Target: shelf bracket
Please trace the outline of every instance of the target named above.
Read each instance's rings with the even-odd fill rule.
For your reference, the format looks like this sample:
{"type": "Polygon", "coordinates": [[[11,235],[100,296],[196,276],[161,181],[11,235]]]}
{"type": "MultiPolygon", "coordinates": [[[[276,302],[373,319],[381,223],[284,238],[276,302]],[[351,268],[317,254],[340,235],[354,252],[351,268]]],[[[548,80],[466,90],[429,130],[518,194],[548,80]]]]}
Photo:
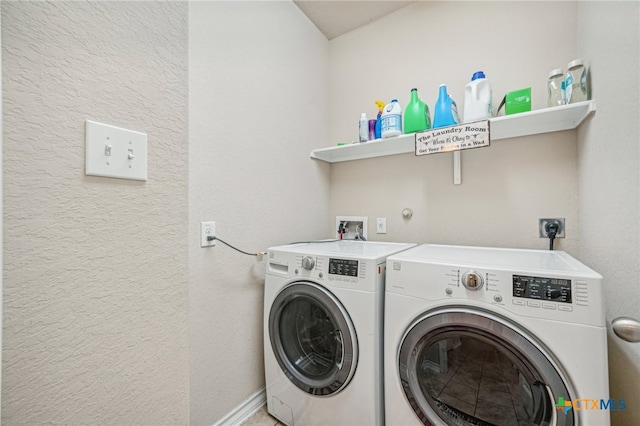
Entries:
{"type": "Polygon", "coordinates": [[[461,151],[458,150],[453,152],[453,181],[454,185],[460,185],[461,183],[461,151]]]}

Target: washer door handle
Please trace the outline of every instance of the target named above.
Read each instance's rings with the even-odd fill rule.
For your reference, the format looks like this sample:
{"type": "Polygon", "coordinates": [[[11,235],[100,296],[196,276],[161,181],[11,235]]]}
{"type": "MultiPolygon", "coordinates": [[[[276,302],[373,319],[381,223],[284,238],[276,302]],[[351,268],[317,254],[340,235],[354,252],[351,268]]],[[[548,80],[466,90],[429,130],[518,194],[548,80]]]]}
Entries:
{"type": "Polygon", "coordinates": [[[632,318],[626,317],[618,317],[612,321],[612,328],[615,334],[620,338],[629,342],[635,343],[640,342],[640,322],[632,318]]]}
{"type": "Polygon", "coordinates": [[[345,352],[344,347],[343,336],[342,331],[339,329],[335,331],[338,333],[340,346],[341,346],[341,359],[337,365],[340,369],[344,365],[345,357],[345,352]]]}
{"type": "MultiPolygon", "coordinates": [[[[557,410],[552,407],[551,412],[551,420],[549,424],[554,425],[558,424],[557,423],[557,410]]],[[[554,401],[554,397],[553,393],[551,389],[548,385],[544,384],[545,388],[550,399],[550,401],[554,401]]]]}

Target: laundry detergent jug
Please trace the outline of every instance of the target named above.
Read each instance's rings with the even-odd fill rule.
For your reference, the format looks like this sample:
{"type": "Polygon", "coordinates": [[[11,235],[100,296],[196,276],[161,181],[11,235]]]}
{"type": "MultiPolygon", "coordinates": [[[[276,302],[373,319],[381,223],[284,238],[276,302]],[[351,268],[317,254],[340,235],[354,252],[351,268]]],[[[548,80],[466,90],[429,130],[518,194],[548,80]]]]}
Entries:
{"type": "Polygon", "coordinates": [[[458,124],[460,122],[455,101],[451,98],[447,92],[446,85],[442,83],[439,87],[439,95],[434,108],[433,126],[434,130],[436,128],[450,126],[458,124]]]}
{"type": "Polygon", "coordinates": [[[492,97],[492,93],[490,84],[481,70],[473,74],[472,79],[465,87],[465,94],[463,116],[463,122],[468,122],[487,119],[493,117],[492,97]]]}
{"type": "Polygon", "coordinates": [[[381,137],[384,138],[398,136],[402,134],[402,109],[397,99],[393,99],[390,104],[387,104],[384,109],[381,118],[381,137]]]}
{"type": "Polygon", "coordinates": [[[428,106],[418,97],[417,88],[413,88],[411,92],[411,97],[404,112],[404,133],[407,134],[425,130],[431,128],[431,120],[428,106]]]}

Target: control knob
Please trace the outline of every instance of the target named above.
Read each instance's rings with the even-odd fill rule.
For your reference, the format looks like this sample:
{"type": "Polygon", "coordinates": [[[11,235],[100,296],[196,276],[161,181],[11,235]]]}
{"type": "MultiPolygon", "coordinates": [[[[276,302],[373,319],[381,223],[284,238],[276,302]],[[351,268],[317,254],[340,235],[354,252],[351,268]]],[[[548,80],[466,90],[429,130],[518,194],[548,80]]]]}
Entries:
{"type": "Polygon", "coordinates": [[[304,256],[302,260],[302,265],[303,269],[310,271],[315,267],[315,260],[310,256],[304,256]]]}
{"type": "Polygon", "coordinates": [[[483,285],[483,281],[482,276],[478,273],[474,271],[467,271],[462,277],[462,283],[464,287],[470,290],[479,290],[483,285]]]}

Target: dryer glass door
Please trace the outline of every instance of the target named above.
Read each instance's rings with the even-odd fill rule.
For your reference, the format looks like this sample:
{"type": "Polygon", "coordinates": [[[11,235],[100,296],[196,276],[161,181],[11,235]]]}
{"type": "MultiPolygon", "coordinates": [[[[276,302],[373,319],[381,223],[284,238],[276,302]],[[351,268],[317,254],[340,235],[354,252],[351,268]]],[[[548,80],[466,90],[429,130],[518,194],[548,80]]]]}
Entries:
{"type": "Polygon", "coordinates": [[[287,286],[279,293],[271,307],[269,319],[269,333],[272,347],[276,358],[283,371],[296,386],[307,393],[315,395],[329,395],[337,393],[347,385],[354,374],[357,362],[357,340],[354,327],[345,309],[336,297],[323,287],[311,282],[301,281],[287,286]]]}
{"type": "Polygon", "coordinates": [[[420,420],[425,424],[476,425],[574,425],[573,411],[558,409],[556,405],[560,399],[570,400],[571,394],[561,372],[554,365],[549,355],[542,352],[542,347],[533,344],[534,340],[495,314],[462,308],[456,310],[452,308],[429,313],[415,323],[406,334],[400,349],[398,363],[401,382],[406,398],[420,420]]]}

